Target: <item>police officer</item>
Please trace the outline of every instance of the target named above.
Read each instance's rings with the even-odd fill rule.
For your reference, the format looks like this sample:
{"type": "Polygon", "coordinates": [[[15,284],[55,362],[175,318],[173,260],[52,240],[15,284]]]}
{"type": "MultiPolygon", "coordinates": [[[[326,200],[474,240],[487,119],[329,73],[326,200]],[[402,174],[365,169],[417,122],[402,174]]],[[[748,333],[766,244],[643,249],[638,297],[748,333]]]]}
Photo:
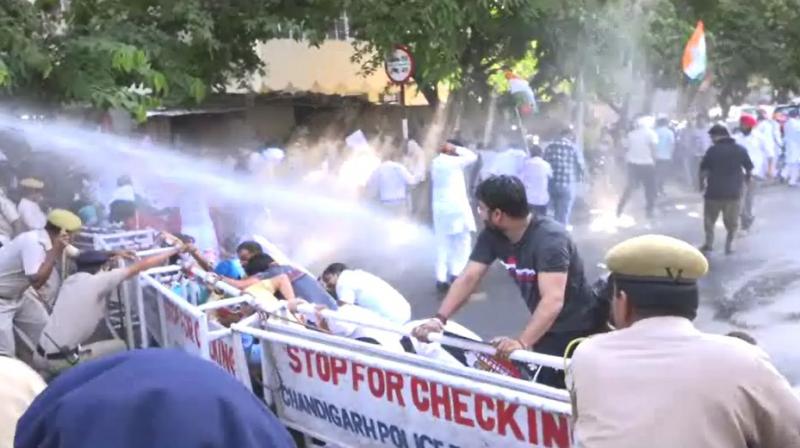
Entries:
{"type": "Polygon", "coordinates": [[[59,290],[51,316],[40,337],[34,358],[34,367],[49,375],[56,374],[77,363],[121,351],[126,348],[123,341],[116,339],[99,341],[83,346],[90,338],[105,314],[107,296],[124,281],[133,277],[144,271],[163,264],[186,247],[173,250],[138,261],[128,267],[113,269],[107,269],[113,257],[109,253],[93,251],[81,253],[75,260],[78,271],[65,279],[59,290]]]}
{"type": "Polygon", "coordinates": [[[23,294],[29,287],[35,289],[42,287],[49,279],[57,262],[61,257],[69,243],[71,233],[79,231],[82,223],[77,216],[66,210],[56,209],[49,214],[44,230],[34,230],[22,233],[0,249],[0,355],[15,356],[15,345],[13,329],[15,325],[33,341],[37,341],[47,321],[47,312],[43,304],[38,301],[33,294],[23,294]]]}
{"type": "Polygon", "coordinates": [[[44,228],[48,219],[40,206],[44,198],[43,191],[45,185],[41,180],[33,178],[25,178],[20,181],[20,186],[22,190],[22,197],[18,205],[18,212],[25,230],[35,230],[44,228]]]}
{"type": "Polygon", "coordinates": [[[667,236],[645,235],[628,240],[611,249],[606,257],[613,287],[612,315],[619,330],[587,339],[576,349],[570,369],[576,446],[599,448],[662,448],[685,447],[723,448],[776,448],[800,446],[800,401],[760,348],[736,338],[702,333],[692,323],[698,308],[697,279],[706,274],[709,264],[699,251],[687,243],[667,236]]]}

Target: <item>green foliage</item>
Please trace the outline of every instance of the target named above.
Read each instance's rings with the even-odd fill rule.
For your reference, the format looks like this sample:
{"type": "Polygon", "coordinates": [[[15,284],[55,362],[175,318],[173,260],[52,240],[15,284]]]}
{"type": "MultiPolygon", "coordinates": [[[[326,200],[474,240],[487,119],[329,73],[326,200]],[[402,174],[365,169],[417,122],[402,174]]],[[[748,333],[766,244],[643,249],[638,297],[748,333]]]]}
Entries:
{"type": "Polygon", "coordinates": [[[280,30],[307,31],[306,35],[314,42],[318,42],[334,2],[323,1],[253,0],[208,1],[202,0],[72,0],[66,13],[59,10],[58,2],[17,0],[3,0],[0,4],[0,62],[0,84],[14,93],[35,95],[66,103],[90,104],[99,108],[124,107],[141,119],[149,107],[201,102],[211,91],[223,91],[227,85],[245,80],[253,73],[263,69],[263,64],[255,50],[255,43],[275,37],[280,30]]]}

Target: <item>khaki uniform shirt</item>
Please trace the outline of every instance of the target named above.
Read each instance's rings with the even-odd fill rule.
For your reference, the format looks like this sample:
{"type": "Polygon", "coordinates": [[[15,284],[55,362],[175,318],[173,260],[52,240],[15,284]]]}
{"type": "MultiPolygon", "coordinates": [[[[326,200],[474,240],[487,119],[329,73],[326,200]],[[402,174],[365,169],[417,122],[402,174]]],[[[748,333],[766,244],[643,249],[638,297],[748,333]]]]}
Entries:
{"type": "Polygon", "coordinates": [[[570,368],[575,424],[576,448],[779,448],[800,447],[800,402],[785,378],[778,373],[762,350],[738,339],[701,333],[688,319],[674,317],[657,317],[639,321],[629,328],[593,337],[580,345],[576,351],[570,368]]]}
{"type": "Polygon", "coordinates": [[[106,309],[106,298],[112,291],[124,281],[127,275],[127,269],[121,268],[108,271],[102,271],[93,275],[85,272],[80,272],[72,275],[65,280],[59,289],[56,302],[39,343],[47,353],[58,353],[58,347],[54,346],[53,340],[61,347],[69,350],[88,341],[105,315],[106,309]]]}
{"type": "Polygon", "coordinates": [[[0,248],[0,297],[9,300],[15,300],[21,298],[23,293],[30,285],[29,277],[36,274],[46,258],[46,252],[52,248],[52,243],[49,236],[45,232],[29,231],[19,235],[6,245],[0,248]]]}
{"type": "Polygon", "coordinates": [[[4,192],[0,189],[0,243],[7,244],[12,239],[13,233],[13,223],[21,218],[20,217],[16,206],[11,200],[6,197],[4,192]]]}
{"type": "Polygon", "coordinates": [[[45,228],[47,221],[47,217],[38,203],[31,201],[26,198],[22,198],[18,205],[18,212],[26,230],[38,230],[45,228]]]}

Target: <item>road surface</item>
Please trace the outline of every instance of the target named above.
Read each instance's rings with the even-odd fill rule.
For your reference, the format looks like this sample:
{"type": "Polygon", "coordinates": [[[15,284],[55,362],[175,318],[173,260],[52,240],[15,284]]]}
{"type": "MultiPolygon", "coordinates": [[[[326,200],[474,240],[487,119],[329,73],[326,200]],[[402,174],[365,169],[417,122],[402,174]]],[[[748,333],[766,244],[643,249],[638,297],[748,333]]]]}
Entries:
{"type": "MultiPolygon", "coordinates": [[[[794,347],[800,342],[800,295],[794,293],[800,286],[800,190],[781,186],[771,186],[761,191],[757,199],[756,211],[757,221],[749,234],[742,235],[736,243],[736,253],[730,256],[723,254],[724,234],[720,218],[716,252],[709,254],[711,268],[708,276],[701,281],[701,306],[696,323],[703,330],[716,333],[740,330],[750,333],[772,357],[778,367],[794,385],[800,385],[800,351],[794,347]]],[[[603,209],[586,212],[572,231],[585,263],[588,279],[592,281],[604,272],[601,264],[605,252],[616,243],[632,236],[650,233],[659,233],[677,237],[698,245],[702,242],[702,203],[697,195],[689,194],[683,199],[662,200],[656,218],[649,222],[644,220],[641,199],[637,197],[628,206],[629,216],[619,220],[613,216],[613,197],[600,202],[603,209]]],[[[454,318],[486,338],[501,335],[516,336],[529,316],[516,287],[508,276],[495,264],[468,305],[454,318]]],[[[434,286],[433,273],[434,254],[431,248],[399,255],[391,260],[362,260],[361,266],[383,277],[398,288],[411,302],[415,319],[434,315],[440,302],[434,286]]]]}

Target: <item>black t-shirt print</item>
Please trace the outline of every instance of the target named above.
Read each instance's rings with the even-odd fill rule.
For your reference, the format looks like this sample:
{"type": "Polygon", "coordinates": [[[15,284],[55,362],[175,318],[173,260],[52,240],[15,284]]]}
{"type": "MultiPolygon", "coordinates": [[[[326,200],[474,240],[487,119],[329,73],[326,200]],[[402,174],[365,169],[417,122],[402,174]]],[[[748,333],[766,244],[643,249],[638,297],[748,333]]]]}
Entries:
{"type": "Polygon", "coordinates": [[[485,228],[479,236],[470,258],[476,262],[489,265],[496,260],[500,261],[517,285],[530,312],[534,312],[541,298],[538,282],[538,273],[568,273],[564,307],[549,332],[558,332],[590,330],[594,325],[593,313],[594,301],[589,285],[586,281],[583,269],[583,263],[573,242],[563,226],[548,218],[533,218],[519,243],[512,244],[502,233],[485,228]]]}

